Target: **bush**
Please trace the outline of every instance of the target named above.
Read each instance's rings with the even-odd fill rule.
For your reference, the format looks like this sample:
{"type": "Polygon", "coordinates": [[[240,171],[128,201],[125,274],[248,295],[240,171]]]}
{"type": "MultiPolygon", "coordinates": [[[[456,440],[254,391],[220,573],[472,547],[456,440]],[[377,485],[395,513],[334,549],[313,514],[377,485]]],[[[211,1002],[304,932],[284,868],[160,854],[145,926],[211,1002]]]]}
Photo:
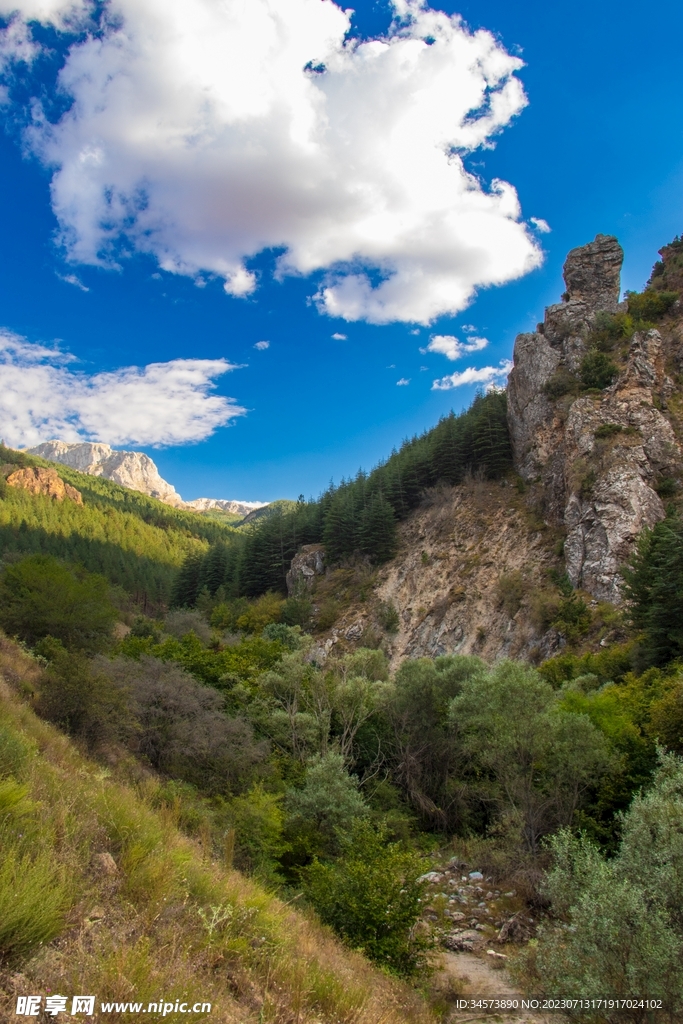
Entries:
{"type": "Polygon", "coordinates": [[[607,387],[612,383],[618,372],[618,367],[606,354],[598,349],[590,349],[583,358],[580,367],[580,375],[582,386],[589,389],[593,388],[601,390],[607,387]]]}
{"type": "Polygon", "coordinates": [[[214,794],[243,790],[250,784],[267,751],[266,743],[255,741],[250,724],[241,718],[229,718],[224,712],[224,697],[213,688],[201,685],[178,665],[143,655],[138,662],[121,657],[112,661],[102,658],[97,659],[95,667],[101,675],[106,676],[112,689],[127,693],[134,726],[129,738],[130,747],[159,771],[192,784],[202,791],[214,794]]]}
{"type": "Polygon", "coordinates": [[[515,615],[521,606],[527,590],[527,585],[521,573],[517,570],[504,574],[499,578],[497,587],[498,595],[500,601],[506,614],[511,618],[515,615]]]}
{"type": "Polygon", "coordinates": [[[5,567],[0,580],[0,624],[9,635],[17,636],[31,646],[48,634],[58,639],[68,648],[92,653],[102,649],[109,642],[116,617],[116,610],[109,599],[109,585],[105,578],[62,563],[50,556],[37,554],[5,567]]]}
{"type": "Polygon", "coordinates": [[[399,628],[399,617],[398,612],[392,601],[380,602],[377,613],[377,617],[380,625],[387,633],[393,634],[397,632],[399,628]]]}
{"type": "Polygon", "coordinates": [[[262,784],[255,784],[245,795],[234,798],[229,804],[228,817],[235,831],[236,866],[240,869],[259,876],[265,880],[272,882],[281,881],[277,872],[279,860],[289,847],[283,837],[285,815],[281,805],[283,797],[264,791],[262,784]]]}
{"type": "Polygon", "coordinates": [[[80,652],[69,653],[55,639],[47,637],[37,646],[40,653],[49,657],[50,663],[41,680],[35,706],[37,712],[72,735],[81,738],[91,747],[108,740],[126,738],[132,727],[126,692],[120,686],[114,685],[105,673],[93,670],[87,658],[80,652]]]}
{"type": "MultiPolygon", "coordinates": [[[[164,632],[179,639],[192,632],[206,644],[211,638],[211,629],[203,615],[198,611],[186,609],[180,609],[169,612],[164,622],[164,632]]],[[[154,633],[132,632],[135,635],[141,636],[145,635],[154,637],[154,633]]]]}
{"type": "Polygon", "coordinates": [[[268,624],[280,621],[283,603],[282,598],[277,594],[269,591],[251,604],[237,620],[237,628],[252,633],[260,633],[268,624]]]}
{"type": "Polygon", "coordinates": [[[574,394],[578,393],[579,387],[579,383],[576,377],[565,366],[560,366],[544,385],[544,391],[548,398],[552,400],[559,398],[567,394],[574,394]]]}
{"type": "Polygon", "coordinates": [[[330,925],[344,941],[393,973],[406,976],[414,974],[426,968],[425,954],[430,944],[423,935],[417,933],[416,926],[421,913],[421,900],[426,886],[416,880],[422,872],[421,858],[402,843],[388,843],[386,827],[363,821],[356,821],[344,837],[340,837],[342,856],[333,864],[323,864],[316,860],[305,872],[304,891],[324,922],[330,925]]]}
{"type": "Polygon", "coordinates": [[[277,623],[269,623],[264,629],[262,635],[264,639],[278,641],[284,650],[293,651],[299,650],[302,645],[301,629],[298,627],[293,627],[282,622],[277,623]]]}
{"type": "Polygon", "coordinates": [[[662,291],[647,289],[643,293],[628,292],[627,297],[629,314],[637,321],[641,321],[646,324],[651,321],[656,321],[662,318],[670,309],[678,298],[678,292],[662,291]]]}
{"type": "Polygon", "coordinates": [[[354,820],[367,814],[367,805],[359,790],[358,780],[346,771],[343,756],[330,751],[323,757],[318,756],[312,759],[307,769],[303,789],[290,791],[287,796],[287,805],[294,828],[299,823],[314,826],[317,841],[328,851],[336,849],[339,835],[350,828],[354,820]]]}
{"type": "Polygon", "coordinates": [[[312,604],[309,598],[305,597],[290,597],[284,603],[282,607],[282,622],[289,626],[299,626],[303,628],[309,626],[312,613],[312,604]]]}
{"type": "MultiPolygon", "coordinates": [[[[623,836],[619,852],[611,861],[604,860],[595,847],[584,838],[575,839],[568,831],[560,832],[549,844],[556,862],[546,881],[545,890],[560,925],[548,928],[522,958],[519,967],[526,971],[527,983],[545,995],[579,997],[589,992],[616,999],[646,998],[663,1000],[663,1011],[649,1012],[639,1008],[601,1011],[600,1018],[610,1022],[628,1019],[634,1021],[679,1020],[683,1009],[683,761],[670,754],[662,756],[652,789],[643,796],[636,796],[623,821],[623,836]]],[[[579,1016],[593,1019],[588,1010],[579,1016]]]]}

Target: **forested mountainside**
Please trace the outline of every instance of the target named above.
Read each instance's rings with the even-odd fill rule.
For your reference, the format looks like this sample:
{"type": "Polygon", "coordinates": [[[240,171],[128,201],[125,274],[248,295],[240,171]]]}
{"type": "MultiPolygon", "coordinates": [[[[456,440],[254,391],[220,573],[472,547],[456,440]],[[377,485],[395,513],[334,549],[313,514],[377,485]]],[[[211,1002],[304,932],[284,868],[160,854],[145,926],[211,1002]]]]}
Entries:
{"type": "Polygon", "coordinates": [[[0,548],[5,559],[31,553],[49,554],[81,565],[89,571],[104,574],[111,583],[120,586],[145,608],[162,607],[170,598],[172,582],[178,567],[189,554],[198,554],[231,535],[230,528],[193,513],[174,509],[157,500],[99,477],[87,475],[61,465],[57,473],[54,463],[0,446],[0,548]],[[8,485],[7,480],[19,470],[39,468],[74,488],[81,500],[56,500],[49,494],[49,486],[36,485],[32,491],[21,485],[8,485]]]}
{"type": "Polygon", "coordinates": [[[644,292],[618,303],[620,247],[600,236],[567,258],[565,301],[547,311],[542,331],[517,338],[510,390],[478,396],[471,408],[404,444],[376,469],[326,491],[318,500],[274,505],[237,531],[88,476],[4,449],[0,498],[0,842],[0,979],[8,1015],[22,990],[53,992],[90,981],[107,1000],[153,1002],[209,997],[212,1019],[246,1022],[458,1021],[461,995],[609,996],[620,1005],[575,1012],[588,1023],[674,1024],[683,1014],[683,529],[680,480],[682,316],[676,284],[681,246],[672,242],[644,292]]]}

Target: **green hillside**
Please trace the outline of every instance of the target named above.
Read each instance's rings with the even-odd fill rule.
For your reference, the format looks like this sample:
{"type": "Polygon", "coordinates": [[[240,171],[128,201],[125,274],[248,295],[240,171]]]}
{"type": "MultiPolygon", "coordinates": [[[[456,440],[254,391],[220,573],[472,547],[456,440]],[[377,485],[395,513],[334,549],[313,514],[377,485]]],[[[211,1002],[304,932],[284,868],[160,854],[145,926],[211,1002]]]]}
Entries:
{"type": "Polygon", "coordinates": [[[153,498],[98,477],[91,476],[0,446],[0,553],[4,557],[22,554],[43,553],[78,563],[90,571],[103,574],[113,583],[122,587],[145,607],[167,603],[175,571],[187,556],[207,551],[210,544],[228,540],[234,533],[229,526],[190,512],[174,509],[153,498]],[[57,469],[59,476],[83,495],[83,507],[69,500],[61,502],[6,485],[5,479],[13,470],[28,466],[57,469]]]}

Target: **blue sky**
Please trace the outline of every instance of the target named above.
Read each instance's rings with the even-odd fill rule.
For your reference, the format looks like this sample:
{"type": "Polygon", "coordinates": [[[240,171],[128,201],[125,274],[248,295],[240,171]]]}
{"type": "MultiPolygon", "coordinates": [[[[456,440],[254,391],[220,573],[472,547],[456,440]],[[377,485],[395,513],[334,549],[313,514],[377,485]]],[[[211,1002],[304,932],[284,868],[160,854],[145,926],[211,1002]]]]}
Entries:
{"type": "MultiPolygon", "coordinates": [[[[142,165],[116,124],[106,144],[116,180],[150,192],[112,228],[93,216],[86,186],[104,178],[77,178],[85,147],[101,145],[102,123],[86,111],[90,84],[119,50],[100,46],[111,26],[88,44],[93,22],[65,21],[60,0],[0,1],[5,18],[5,132],[1,138],[0,325],[6,336],[5,397],[0,434],[35,444],[44,429],[62,422],[76,435],[146,450],[185,499],[206,496],[260,500],[316,494],[330,481],[372,466],[405,437],[430,427],[446,412],[470,404],[476,384],[434,390],[433,381],[510,359],[515,333],[534,328],[546,305],[559,299],[564,255],[600,232],[617,234],[626,252],[622,287],[641,289],[661,246],[683,230],[683,4],[664,0],[653,17],[635,3],[578,0],[570,9],[545,3],[435,2],[434,9],[462,16],[468,29],[493,32],[500,52],[522,59],[525,66],[507,75],[523,84],[528,104],[477,148],[462,146],[464,167],[477,176],[484,197],[495,178],[511,183],[521,205],[520,229],[498,212],[486,259],[513,277],[542,250],[542,265],[502,285],[484,286],[458,315],[438,312],[444,303],[427,284],[415,285],[412,244],[382,242],[375,266],[365,258],[369,287],[376,289],[398,269],[406,281],[378,313],[377,290],[347,296],[339,282],[339,239],[349,227],[336,180],[310,193],[323,210],[312,229],[288,226],[286,205],[301,201],[301,167],[277,133],[246,117],[238,142],[213,152],[211,165],[186,159],[170,168],[147,141],[142,165]],[[213,189],[237,147],[263,146],[268,158],[246,214],[212,224],[181,221],[197,193],[213,189]],[[241,272],[234,261],[222,272],[222,231],[267,240],[270,202],[299,264],[277,273],[284,246],[248,256],[241,272]],[[434,337],[487,338],[488,346],[451,360],[439,352],[420,352],[434,337]],[[121,369],[175,361],[204,360],[193,371],[184,361],[138,382],[121,369]],[[231,397],[238,412],[229,426],[211,426],[230,410],[203,404],[209,395],[231,397]],[[81,112],[78,127],[55,131],[75,96],[81,112]],[[324,235],[326,248],[310,274],[304,266],[324,235]],[[149,212],[150,218],[136,236],[126,225],[149,212]],[[58,90],[55,73],[67,62],[71,77],[58,90]],[[161,228],[152,199],[166,196],[161,228]],[[163,442],[121,444],[128,435],[163,442]],[[546,221],[551,232],[535,230],[531,217],[546,221]],[[326,284],[332,289],[325,313],[320,295],[326,284]],[[237,367],[218,376],[217,359],[237,367]],[[424,311],[436,311],[429,324],[415,322],[424,311]],[[137,167],[144,166],[144,183],[134,181],[137,167]],[[26,22],[10,13],[18,6],[26,22]]],[[[328,70],[307,72],[339,81],[330,131],[350,133],[378,188],[384,188],[397,152],[377,146],[356,127],[363,99],[330,57],[328,70]]],[[[143,71],[137,56],[114,72],[152,85],[165,103],[178,106],[158,69],[175,52],[158,27],[159,0],[138,0],[151,9],[149,23],[131,23],[129,37],[142,53],[142,39],[158,45],[143,71]]],[[[422,231],[420,272],[441,274],[452,292],[459,287],[457,226],[438,243],[422,231]]],[[[363,39],[379,38],[389,30],[389,4],[357,2],[351,31],[363,39]]],[[[386,69],[375,80],[374,105],[400,91],[386,69]]],[[[340,179],[356,173],[352,158],[331,141],[340,179]]],[[[138,116],[134,89],[116,100],[120,119],[138,116]]],[[[427,223],[431,198],[422,194],[410,214],[427,223]]],[[[263,24],[240,26],[261,53],[263,24]]],[[[259,83],[232,81],[225,89],[256,95],[259,83]]],[[[453,97],[430,97],[436,121],[453,97]]],[[[299,89],[284,65],[282,91],[299,89]]],[[[177,4],[205,11],[204,0],[177,0],[177,4]]],[[[294,16],[311,0],[286,0],[294,16]]],[[[400,87],[438,87],[430,77],[400,87]]]]}

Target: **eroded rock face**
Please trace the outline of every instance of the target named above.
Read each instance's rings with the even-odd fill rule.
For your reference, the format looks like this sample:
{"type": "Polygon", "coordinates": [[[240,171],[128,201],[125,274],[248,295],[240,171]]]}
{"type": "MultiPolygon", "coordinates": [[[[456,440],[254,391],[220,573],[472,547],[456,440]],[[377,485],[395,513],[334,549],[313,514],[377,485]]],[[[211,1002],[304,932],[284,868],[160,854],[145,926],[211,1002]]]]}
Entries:
{"type": "Polygon", "coordinates": [[[45,495],[57,501],[70,500],[79,505],[83,505],[82,495],[77,489],[64,482],[53,469],[33,467],[15,470],[7,476],[6,483],[12,487],[26,490],[33,494],[40,494],[45,495]]]}
{"type": "Polygon", "coordinates": [[[176,507],[182,505],[182,499],[172,486],[161,477],[153,460],[143,453],[113,450],[110,445],[97,442],[86,442],[70,443],[54,439],[29,449],[29,453],[51,461],[61,463],[86,474],[103,477],[130,489],[136,490],[176,507]]]}
{"type": "Polygon", "coordinates": [[[310,589],[315,577],[324,573],[324,547],[319,544],[303,545],[300,552],[296,554],[292,560],[290,569],[286,576],[287,587],[289,596],[296,596],[310,589]]]}
{"type": "Polygon", "coordinates": [[[568,575],[573,583],[600,599],[620,601],[620,568],[631,552],[642,527],[652,525],[666,514],[654,487],[658,478],[673,474],[681,459],[681,450],[669,420],[662,411],[675,388],[665,371],[662,337],[656,329],[633,335],[625,365],[610,388],[581,397],[556,393],[563,374],[577,376],[590,342],[590,332],[599,314],[619,312],[619,274],[623,253],[616,238],[598,235],[595,242],[570,252],[565,265],[566,301],[548,308],[536,333],[519,335],[515,342],[514,365],[508,384],[508,413],[516,469],[526,481],[539,480],[544,484],[547,517],[566,526],[565,555],[568,575]]]}

